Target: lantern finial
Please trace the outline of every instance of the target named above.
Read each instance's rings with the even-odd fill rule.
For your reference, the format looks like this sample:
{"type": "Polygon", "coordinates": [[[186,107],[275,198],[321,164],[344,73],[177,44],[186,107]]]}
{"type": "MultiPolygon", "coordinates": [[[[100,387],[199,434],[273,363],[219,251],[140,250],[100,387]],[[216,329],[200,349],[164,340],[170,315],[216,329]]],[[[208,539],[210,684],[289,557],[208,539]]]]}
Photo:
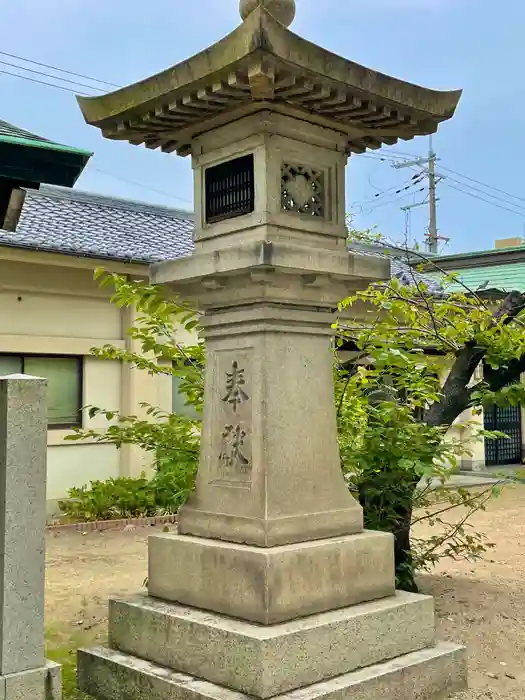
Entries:
{"type": "Polygon", "coordinates": [[[273,17],[286,27],[290,26],[295,16],[296,9],[295,0],[240,0],[240,4],[239,8],[241,17],[244,20],[260,5],[264,7],[273,17]]]}

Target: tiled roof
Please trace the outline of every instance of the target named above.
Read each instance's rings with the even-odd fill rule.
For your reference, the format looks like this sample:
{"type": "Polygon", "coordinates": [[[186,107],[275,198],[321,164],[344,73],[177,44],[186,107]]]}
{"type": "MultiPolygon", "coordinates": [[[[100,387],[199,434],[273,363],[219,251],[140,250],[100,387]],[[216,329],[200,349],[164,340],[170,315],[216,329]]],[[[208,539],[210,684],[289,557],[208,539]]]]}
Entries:
{"type": "Polygon", "coordinates": [[[35,141],[48,142],[48,139],[41,137],[30,132],[15,126],[7,122],[0,120],[0,139],[6,137],[21,138],[35,141]]]}
{"type": "Polygon", "coordinates": [[[39,190],[28,190],[16,232],[0,231],[0,245],[90,257],[148,264],[176,258],[189,254],[193,248],[192,234],[194,226],[192,213],[170,208],[103,196],[64,188],[42,185],[39,190]]]}
{"type": "Polygon", "coordinates": [[[364,243],[352,243],[349,248],[361,254],[376,257],[386,258],[390,261],[391,271],[391,277],[396,278],[405,286],[415,285],[417,283],[426,285],[432,295],[441,295],[443,291],[438,279],[432,275],[418,273],[409,263],[409,251],[386,245],[372,245],[364,243]]]}
{"type": "Polygon", "coordinates": [[[0,142],[8,143],[60,151],[66,151],[72,153],[90,156],[89,152],[76,148],[57,143],[11,124],[0,119],[0,142]]]}
{"type": "MultiPolygon", "coordinates": [[[[447,290],[453,292],[466,292],[465,287],[472,291],[485,291],[483,292],[495,291],[506,293],[513,291],[525,292],[525,261],[510,263],[498,265],[492,265],[460,269],[454,272],[446,270],[448,274],[457,274],[462,283],[455,282],[447,286],[447,290]]],[[[432,275],[436,280],[443,276],[442,274],[433,273],[432,275]]]]}

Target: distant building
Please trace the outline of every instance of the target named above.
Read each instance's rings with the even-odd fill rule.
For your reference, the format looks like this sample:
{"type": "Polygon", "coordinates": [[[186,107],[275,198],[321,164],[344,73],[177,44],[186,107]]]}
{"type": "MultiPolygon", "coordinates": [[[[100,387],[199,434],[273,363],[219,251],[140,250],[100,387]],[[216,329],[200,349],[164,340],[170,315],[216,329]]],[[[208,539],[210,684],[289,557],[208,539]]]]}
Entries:
{"type": "Polygon", "coordinates": [[[82,406],[93,405],[137,415],[140,401],[148,401],[169,410],[181,402],[168,377],[154,378],[111,361],[102,361],[90,356],[90,348],[108,343],[122,347],[130,344],[125,331],[133,322],[132,313],[109,304],[109,291],[100,290],[92,274],[97,267],[147,280],[149,263],[185,255],[192,250],[192,213],[71,190],[92,154],[51,142],[0,121],[0,374],[20,372],[46,377],[48,381],[49,419],[48,442],[48,511],[56,512],[56,501],[66,495],[69,487],[82,485],[93,479],[104,479],[121,475],[136,475],[149,466],[143,453],[131,446],[116,450],[113,446],[63,441],[73,426],[102,429],[107,423],[101,418],[90,419],[82,406]]]}

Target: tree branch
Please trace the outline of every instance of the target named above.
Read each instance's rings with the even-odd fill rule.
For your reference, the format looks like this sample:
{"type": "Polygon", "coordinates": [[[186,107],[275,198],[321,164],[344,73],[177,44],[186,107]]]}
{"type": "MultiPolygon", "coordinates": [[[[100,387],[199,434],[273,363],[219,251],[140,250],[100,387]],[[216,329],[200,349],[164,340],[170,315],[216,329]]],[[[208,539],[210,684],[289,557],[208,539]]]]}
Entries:
{"type": "Polygon", "coordinates": [[[510,384],[519,380],[521,375],[525,372],[525,354],[519,358],[513,360],[508,363],[507,367],[503,368],[493,369],[489,366],[485,366],[483,381],[471,387],[468,394],[472,394],[481,389],[483,384],[488,384],[490,390],[494,392],[499,391],[510,384]]]}
{"type": "MultiPolygon", "coordinates": [[[[457,352],[455,361],[442,389],[442,397],[440,401],[433,404],[424,414],[424,422],[431,426],[450,426],[459,415],[470,406],[473,389],[468,387],[476,368],[485,356],[487,349],[472,342],[464,346],[457,352]]],[[[493,316],[492,327],[499,321],[503,320],[504,325],[512,322],[525,307],[525,295],[516,291],[509,293],[493,316]]],[[[519,374],[520,367],[525,367],[525,357],[515,361],[511,371],[505,369],[501,374],[505,373],[512,378],[519,374]]],[[[509,382],[494,373],[492,380],[495,386],[500,383],[499,389],[509,382]]]]}

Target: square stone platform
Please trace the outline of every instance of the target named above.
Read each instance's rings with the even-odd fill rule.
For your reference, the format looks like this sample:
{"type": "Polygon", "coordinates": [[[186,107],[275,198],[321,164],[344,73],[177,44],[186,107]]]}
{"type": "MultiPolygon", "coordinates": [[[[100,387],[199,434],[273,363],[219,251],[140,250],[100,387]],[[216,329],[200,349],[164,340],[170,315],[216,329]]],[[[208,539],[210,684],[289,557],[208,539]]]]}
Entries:
{"type": "Polygon", "coordinates": [[[144,595],[111,600],[109,613],[110,645],[112,649],[260,698],[269,698],[286,692],[431,646],[435,640],[433,599],[427,596],[400,593],[382,600],[349,607],[272,626],[261,626],[186,607],[164,603],[144,595]]]}
{"type": "MultiPolygon", "coordinates": [[[[441,700],[465,688],[466,670],[466,656],[463,648],[449,643],[441,643],[436,646],[407,654],[388,661],[338,676],[329,680],[274,697],[278,700],[441,700]]],[[[105,648],[86,650],[79,649],[79,686],[86,692],[95,697],[111,700],[251,700],[253,696],[226,688],[117,651],[105,648]]]]}
{"type": "Polygon", "coordinates": [[[172,534],[153,535],[149,539],[149,564],[148,593],[157,598],[223,614],[261,624],[268,625],[393,595],[395,591],[395,567],[392,535],[380,532],[365,531],[357,534],[267,548],[239,544],[212,539],[172,534]]]}
{"type": "Polygon", "coordinates": [[[149,537],[150,569],[149,593],[109,601],[109,647],[78,651],[78,686],[89,695],[106,700],[348,700],[440,700],[466,687],[467,670],[465,648],[436,642],[433,598],[395,591],[391,535],[365,531],[361,534],[266,549],[181,535],[156,535],[149,537]]]}

